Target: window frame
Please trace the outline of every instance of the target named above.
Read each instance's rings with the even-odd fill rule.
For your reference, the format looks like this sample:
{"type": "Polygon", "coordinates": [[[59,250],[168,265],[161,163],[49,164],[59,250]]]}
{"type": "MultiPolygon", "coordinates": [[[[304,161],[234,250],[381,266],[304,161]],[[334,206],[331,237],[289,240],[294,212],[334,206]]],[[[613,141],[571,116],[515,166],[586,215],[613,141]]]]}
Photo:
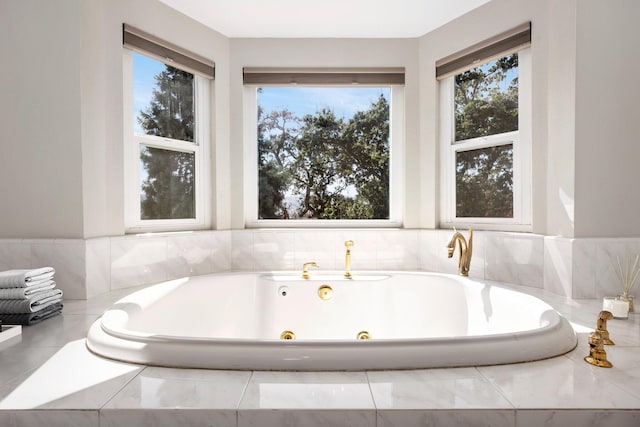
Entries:
{"type": "MultiPolygon", "coordinates": [[[[531,174],[532,138],[532,78],[531,47],[511,52],[518,53],[518,130],[460,141],[455,141],[455,74],[439,81],[439,90],[440,118],[439,122],[440,136],[440,227],[445,228],[457,227],[462,228],[472,226],[479,230],[514,231],[532,232],[532,178],[531,174]],[[506,145],[513,142],[513,218],[457,217],[456,212],[456,152],[458,152],[506,145]]],[[[488,58],[474,66],[480,66],[498,58],[488,58]]],[[[510,53],[503,53],[499,57],[506,56],[510,53]]]]}
{"type": "MultiPolygon", "coordinates": [[[[133,233],[198,230],[209,228],[211,224],[211,215],[210,202],[211,194],[210,175],[211,171],[210,152],[210,80],[194,72],[194,142],[143,134],[134,132],[134,119],[133,50],[123,47],[123,82],[124,94],[123,98],[124,164],[124,183],[125,233],[133,233]],[[195,218],[141,220],[140,191],[140,145],[171,151],[194,153],[195,166],[194,183],[195,218]]],[[[177,64],[159,61],[176,68],[184,69],[177,64]]],[[[141,52],[135,52],[155,60],[159,59],[141,52]]]]}
{"type": "MultiPolygon", "coordinates": [[[[397,228],[402,226],[404,207],[404,179],[403,175],[404,161],[405,128],[404,123],[404,86],[383,84],[370,86],[390,88],[389,113],[389,121],[390,125],[389,134],[390,143],[389,156],[389,219],[258,219],[258,181],[257,94],[257,89],[265,85],[245,84],[243,93],[244,151],[244,194],[245,228],[342,228],[397,228]]],[[[321,85],[304,85],[311,87],[325,88],[346,87],[342,85],[321,85]]],[[[287,87],[283,84],[278,86],[287,87]]]]}

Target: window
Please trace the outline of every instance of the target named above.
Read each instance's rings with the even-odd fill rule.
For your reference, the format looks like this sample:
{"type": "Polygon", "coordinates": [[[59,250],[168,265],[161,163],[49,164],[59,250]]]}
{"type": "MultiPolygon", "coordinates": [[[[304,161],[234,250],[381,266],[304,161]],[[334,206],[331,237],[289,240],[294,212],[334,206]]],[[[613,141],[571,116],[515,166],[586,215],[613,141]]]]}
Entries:
{"type": "Polygon", "coordinates": [[[441,80],[440,85],[441,116],[440,121],[441,145],[441,217],[443,226],[474,224],[478,228],[530,231],[531,224],[530,123],[531,88],[530,69],[530,49],[526,48],[492,59],[476,63],[441,80]]]}
{"type": "Polygon", "coordinates": [[[209,80],[182,67],[164,63],[149,55],[125,49],[125,190],[126,228],[131,231],[156,231],[203,228],[209,224],[208,212],[207,163],[208,141],[208,120],[209,80]]]}
{"type": "Polygon", "coordinates": [[[246,84],[247,151],[250,155],[246,167],[247,216],[246,221],[249,226],[313,226],[317,225],[346,226],[399,225],[400,196],[401,192],[397,189],[400,183],[398,162],[401,148],[402,126],[392,126],[392,122],[401,123],[402,88],[388,84],[342,85],[333,83],[317,85],[246,84]]]}

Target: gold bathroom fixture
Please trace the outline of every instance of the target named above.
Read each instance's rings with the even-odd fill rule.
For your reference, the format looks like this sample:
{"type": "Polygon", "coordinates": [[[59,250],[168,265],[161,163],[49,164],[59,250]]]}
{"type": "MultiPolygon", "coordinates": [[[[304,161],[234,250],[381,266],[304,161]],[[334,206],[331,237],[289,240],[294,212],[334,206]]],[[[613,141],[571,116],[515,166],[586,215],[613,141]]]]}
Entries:
{"type": "Polygon", "coordinates": [[[311,267],[319,268],[319,267],[316,262],[307,262],[303,264],[302,278],[305,279],[309,279],[310,277],[308,270],[311,267]]]}
{"type": "Polygon", "coordinates": [[[328,300],[332,298],[333,293],[333,289],[328,285],[323,285],[319,287],[318,292],[318,296],[323,300],[328,300]]]}
{"type": "Polygon", "coordinates": [[[593,331],[589,336],[589,340],[590,352],[588,356],[584,357],[584,360],[588,363],[600,367],[611,368],[613,365],[607,360],[602,337],[601,333],[597,331],[593,331]]]}
{"type": "Polygon", "coordinates": [[[351,249],[354,245],[354,244],[353,240],[348,240],[346,241],[345,242],[346,251],[345,262],[345,272],[344,277],[349,279],[353,277],[352,276],[350,272],[351,256],[351,249]]]}
{"type": "Polygon", "coordinates": [[[460,253],[459,258],[458,273],[462,276],[468,276],[472,254],[472,244],[473,234],[472,227],[469,225],[469,231],[468,242],[463,235],[454,228],[454,234],[447,246],[448,252],[448,258],[452,257],[455,251],[456,243],[458,243],[460,253]]]}
{"type": "Polygon", "coordinates": [[[608,331],[606,325],[607,321],[613,318],[612,312],[607,311],[600,311],[599,315],[598,315],[596,331],[601,335],[603,345],[614,345],[614,342],[610,339],[608,331]]]}
{"type": "Polygon", "coordinates": [[[370,333],[366,331],[361,331],[358,333],[356,338],[359,340],[369,340],[371,337],[370,333]]]}
{"type": "Polygon", "coordinates": [[[287,330],[281,333],[280,338],[282,340],[295,340],[296,336],[294,335],[296,334],[291,331],[287,330]]]}

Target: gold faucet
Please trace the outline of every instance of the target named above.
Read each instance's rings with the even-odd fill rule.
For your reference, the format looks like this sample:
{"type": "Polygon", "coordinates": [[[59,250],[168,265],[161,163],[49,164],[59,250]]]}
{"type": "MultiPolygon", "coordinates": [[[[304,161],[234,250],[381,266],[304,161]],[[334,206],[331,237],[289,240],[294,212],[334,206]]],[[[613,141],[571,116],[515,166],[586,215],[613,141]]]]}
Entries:
{"type": "Polygon", "coordinates": [[[349,279],[353,277],[352,276],[350,272],[351,257],[351,253],[350,250],[354,245],[354,244],[353,240],[348,240],[346,241],[345,242],[346,251],[345,260],[345,266],[346,271],[345,272],[344,277],[349,279]]]}
{"type": "Polygon", "coordinates": [[[612,313],[608,311],[600,311],[598,316],[597,323],[596,332],[600,333],[603,345],[614,345],[614,342],[610,339],[608,330],[607,329],[607,320],[611,320],[613,317],[612,313]]]}
{"type": "Polygon", "coordinates": [[[472,254],[472,244],[473,234],[472,227],[469,225],[469,233],[468,242],[463,235],[454,228],[454,232],[455,232],[447,246],[448,252],[448,258],[452,257],[454,253],[457,242],[458,244],[460,253],[459,258],[458,273],[462,276],[468,276],[472,254]]]}
{"type": "Polygon", "coordinates": [[[309,279],[310,277],[308,270],[310,266],[311,267],[319,268],[319,267],[316,262],[307,262],[303,264],[303,268],[302,277],[304,279],[309,279]]]}
{"type": "Polygon", "coordinates": [[[588,356],[584,357],[584,360],[588,363],[600,367],[611,368],[613,365],[607,360],[606,353],[604,349],[604,345],[601,333],[597,330],[589,334],[589,340],[590,352],[588,356]]]}

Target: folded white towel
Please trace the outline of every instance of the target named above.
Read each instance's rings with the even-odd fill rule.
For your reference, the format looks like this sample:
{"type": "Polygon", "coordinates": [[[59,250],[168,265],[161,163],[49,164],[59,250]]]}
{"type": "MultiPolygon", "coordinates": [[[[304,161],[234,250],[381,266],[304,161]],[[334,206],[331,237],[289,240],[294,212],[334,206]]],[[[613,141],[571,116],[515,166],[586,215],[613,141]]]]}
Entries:
{"type": "Polygon", "coordinates": [[[19,269],[0,272],[0,288],[9,288],[26,287],[36,285],[52,279],[55,271],[53,267],[44,267],[29,270],[27,269],[19,269]]]}
{"type": "Polygon", "coordinates": [[[27,299],[21,300],[0,300],[0,314],[19,313],[29,313],[38,311],[50,305],[61,301],[63,293],[60,289],[54,289],[49,291],[41,292],[28,296],[27,299]]]}
{"type": "Polygon", "coordinates": [[[47,280],[39,284],[33,285],[28,287],[16,288],[0,288],[0,300],[20,300],[29,299],[29,296],[35,295],[39,293],[48,291],[55,288],[56,284],[53,280],[47,280]]]}

